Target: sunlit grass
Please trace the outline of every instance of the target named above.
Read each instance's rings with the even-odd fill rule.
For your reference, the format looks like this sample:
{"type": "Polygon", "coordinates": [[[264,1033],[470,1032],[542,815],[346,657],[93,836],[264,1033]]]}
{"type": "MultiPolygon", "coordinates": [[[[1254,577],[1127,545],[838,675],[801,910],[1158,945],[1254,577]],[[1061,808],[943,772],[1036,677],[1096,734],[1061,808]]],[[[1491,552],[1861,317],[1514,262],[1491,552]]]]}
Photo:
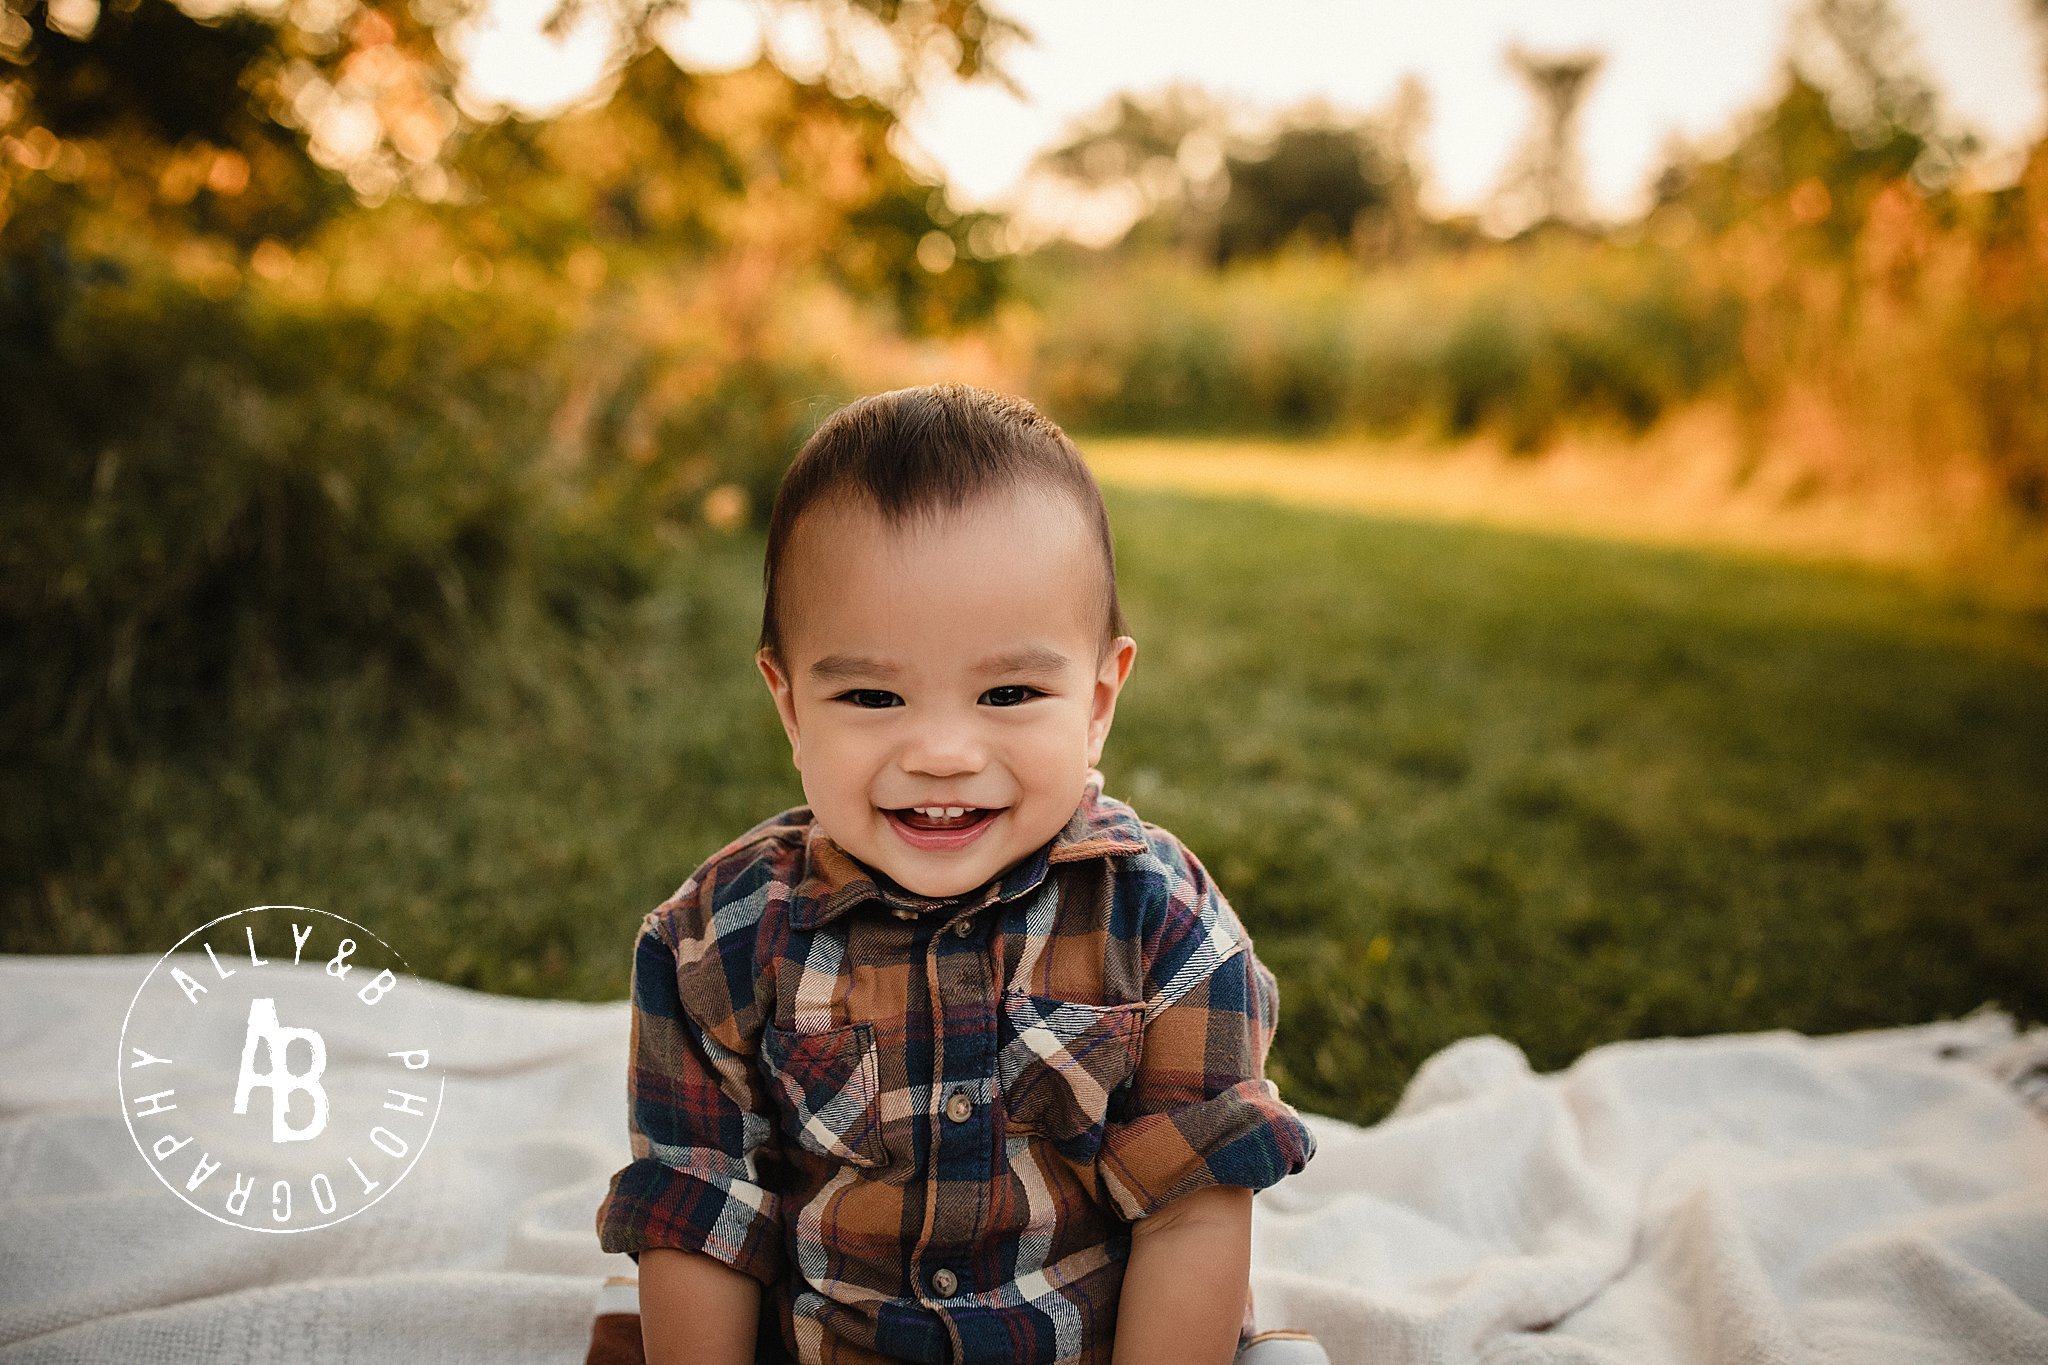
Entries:
{"type": "Polygon", "coordinates": [[[1699,403],[1675,414],[1639,437],[1599,427],[1563,436],[1538,459],[1516,454],[1491,434],[1450,443],[1424,439],[1089,436],[1080,442],[1099,480],[1116,486],[1267,500],[1312,508],[1471,522],[1651,544],[1705,547],[1807,562],[1865,564],[1958,583],[2013,601],[2048,602],[2048,549],[2037,529],[2019,527],[1974,484],[1902,463],[1848,477],[1826,467],[1811,431],[1750,440],[1727,403],[1699,403]]]}
{"type": "MultiPolygon", "coordinates": [[[[1416,1062],[1458,1036],[1499,1032],[1549,1067],[1614,1037],[1786,1027],[1818,1032],[1959,1014],[1987,1001],[2048,1018],[2048,624],[1882,577],[1572,539],[1149,493],[1113,492],[1126,601],[1142,650],[1105,762],[1111,790],[1187,840],[1223,884],[1283,985],[1274,1074],[1298,1105],[1363,1120],[1385,1111],[1416,1062]]],[[[723,841],[801,795],[749,656],[756,622],[759,541],[711,539],[680,558],[619,639],[575,641],[528,621],[475,660],[472,698],[459,713],[386,729],[359,687],[281,702],[203,760],[146,762],[128,773],[80,859],[7,907],[1,944],[15,950],[155,952],[223,909],[270,901],[314,904],[376,927],[426,975],[501,992],[600,999],[621,995],[638,918],[723,841]]]]}

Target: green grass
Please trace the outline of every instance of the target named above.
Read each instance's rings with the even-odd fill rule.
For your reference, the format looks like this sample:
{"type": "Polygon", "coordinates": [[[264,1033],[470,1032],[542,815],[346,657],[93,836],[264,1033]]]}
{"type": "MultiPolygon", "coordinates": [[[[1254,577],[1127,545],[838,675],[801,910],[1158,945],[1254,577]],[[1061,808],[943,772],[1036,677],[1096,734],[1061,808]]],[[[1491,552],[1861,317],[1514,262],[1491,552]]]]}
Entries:
{"type": "MultiPolygon", "coordinates": [[[[1191,844],[1233,900],[1283,987],[1273,1075],[1298,1106],[1367,1121],[1386,1111],[1417,1062],[1458,1036],[1499,1032],[1549,1068],[1612,1038],[1784,1027],[1820,1032],[1961,1014],[1989,1000],[2039,1020],[2048,1008],[2048,624],[1875,575],[1239,503],[1123,493],[1111,496],[1139,662],[1105,760],[1111,789],[1191,844]]],[[[637,920],[722,841],[800,795],[771,709],[751,669],[759,542],[742,536],[693,549],[617,638],[575,641],[523,622],[475,661],[472,697],[456,715],[380,724],[367,687],[327,689],[238,719],[205,759],[134,764],[76,860],[5,903],[0,946],[21,951],[159,951],[206,917],[256,902],[312,903],[375,927],[427,975],[494,991],[589,998],[621,995],[637,920]]]]}

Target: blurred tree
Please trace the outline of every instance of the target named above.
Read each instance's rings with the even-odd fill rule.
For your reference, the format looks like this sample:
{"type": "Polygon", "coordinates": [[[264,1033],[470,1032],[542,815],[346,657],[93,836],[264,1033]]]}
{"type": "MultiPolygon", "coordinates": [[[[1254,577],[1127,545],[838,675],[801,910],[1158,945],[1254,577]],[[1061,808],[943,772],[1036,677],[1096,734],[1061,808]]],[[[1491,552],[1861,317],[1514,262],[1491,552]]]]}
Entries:
{"type": "Polygon", "coordinates": [[[1393,217],[1395,170],[1370,126],[1305,125],[1285,128],[1259,153],[1226,158],[1229,191],[1221,210],[1214,246],[1216,263],[1267,255],[1291,243],[1349,248],[1368,223],[1393,217]]]}
{"type": "Polygon", "coordinates": [[[1121,244],[1130,251],[1172,247],[1214,264],[1268,255],[1293,242],[1352,251],[1367,259],[1385,259],[1406,253],[1421,231],[1419,137],[1427,117],[1427,99],[1418,81],[1404,78],[1386,108],[1363,120],[1346,121],[1326,109],[1309,106],[1282,117],[1278,131],[1259,139],[1232,132],[1227,106],[1199,89],[1176,85],[1151,96],[1117,95],[1084,120],[1068,139],[1040,157],[1034,172],[1056,182],[1061,192],[1091,197],[1102,216],[1131,225],[1121,244]]]}
{"type": "Polygon", "coordinates": [[[887,299],[903,324],[916,329],[943,327],[988,312],[1000,290],[1000,269],[982,247],[989,215],[953,213],[940,189],[916,177],[888,144],[896,118],[884,104],[794,80],[764,59],[744,70],[707,75],[685,72],[657,47],[629,61],[604,103],[543,120],[506,119],[476,132],[450,158],[458,202],[447,211],[466,243],[489,253],[507,252],[557,266],[593,249],[605,253],[607,274],[625,275],[731,251],[760,259],[760,287],[768,290],[794,272],[817,270],[858,297],[887,299]]]}
{"type": "Polygon", "coordinates": [[[103,9],[92,0],[9,0],[0,58],[15,69],[7,84],[5,131],[44,154],[25,160],[0,185],[0,210],[10,222],[31,205],[109,208],[127,224],[176,237],[219,235],[246,249],[265,237],[296,243],[361,196],[385,194],[434,165],[457,121],[447,95],[453,76],[427,28],[404,7],[306,6],[272,12],[243,9],[200,17],[165,0],[117,0],[103,9]]]}
{"type": "Polygon", "coordinates": [[[1839,257],[1850,249],[1883,188],[1909,173],[1923,191],[1944,189],[1975,144],[1971,136],[1946,128],[1932,85],[1916,71],[1905,29],[1887,0],[1815,0],[1798,18],[1781,94],[1755,117],[1730,153],[1711,159],[1676,158],[1658,180],[1659,202],[1679,205],[1710,233],[1725,231],[1770,204],[1780,212],[1788,230],[1824,254],[1839,257]]]}
{"type": "Polygon", "coordinates": [[[1784,207],[1792,230],[1812,229],[1832,254],[1846,248],[1862,219],[1862,211],[1875,188],[1903,173],[1919,155],[1918,139],[1903,137],[1863,146],[1836,118],[1825,92],[1795,70],[1788,71],[1782,93],[1756,117],[1729,153],[1712,159],[1694,159],[1682,154],[1660,175],[1657,193],[1662,202],[1680,205],[1703,230],[1718,234],[1746,220],[1766,203],[1784,207]]]}
{"type": "MultiPolygon", "coordinates": [[[[402,192],[437,201],[458,192],[448,176],[450,153],[498,116],[458,97],[461,75],[449,36],[475,12],[476,0],[308,0],[293,5],[259,6],[196,0],[0,0],[0,132],[23,151],[0,164],[0,223],[37,204],[77,201],[112,209],[131,228],[146,222],[177,235],[223,235],[245,250],[265,236],[294,243],[358,199],[374,202],[402,192]]],[[[892,123],[896,104],[936,71],[1000,77],[996,54],[1022,31],[975,0],[913,5],[897,0],[771,0],[775,8],[823,16],[834,43],[819,90],[850,91],[865,78],[891,99],[844,98],[856,119],[892,123]],[[848,51],[876,37],[891,56],[877,75],[872,60],[855,73],[848,51]]],[[[687,9],[686,0],[564,0],[554,19],[564,25],[591,9],[610,23],[614,72],[626,72],[653,49],[658,23],[687,9]]],[[[687,146],[692,133],[671,119],[660,128],[687,146]]]]}
{"type": "Polygon", "coordinates": [[[1370,225],[1377,238],[1360,243],[1369,258],[1402,259],[1429,240],[1445,247],[1453,244],[1456,234],[1440,231],[1421,208],[1427,170],[1424,140],[1431,114],[1428,90],[1413,72],[1403,74],[1386,104],[1374,115],[1383,162],[1388,172],[1388,209],[1370,225]]]}
{"type": "Polygon", "coordinates": [[[1516,44],[1507,51],[1508,64],[1523,78],[1535,102],[1535,115],[1525,139],[1511,161],[1493,209],[1501,227],[1517,229],[1540,224],[1582,225],[1587,219],[1583,165],[1578,146],[1579,112],[1590,84],[1604,63],[1604,54],[1590,51],[1555,55],[1537,54],[1516,44]]]}
{"type": "Polygon", "coordinates": [[[1813,0],[1794,17],[1792,61],[1825,90],[1841,124],[1866,136],[1899,129],[1926,135],[1936,130],[1937,98],[1932,85],[1918,68],[1910,35],[1890,0],[1813,0]]]}
{"type": "Polygon", "coordinates": [[[1129,227],[1133,245],[1178,246],[1206,256],[1213,240],[1215,212],[1227,192],[1223,161],[1229,119],[1222,103],[1198,87],[1178,83],[1151,95],[1120,93],[1081,120],[1065,141],[1038,156],[1031,174],[1054,183],[1053,193],[1093,201],[1073,215],[1083,219],[1096,215],[1129,227]]]}

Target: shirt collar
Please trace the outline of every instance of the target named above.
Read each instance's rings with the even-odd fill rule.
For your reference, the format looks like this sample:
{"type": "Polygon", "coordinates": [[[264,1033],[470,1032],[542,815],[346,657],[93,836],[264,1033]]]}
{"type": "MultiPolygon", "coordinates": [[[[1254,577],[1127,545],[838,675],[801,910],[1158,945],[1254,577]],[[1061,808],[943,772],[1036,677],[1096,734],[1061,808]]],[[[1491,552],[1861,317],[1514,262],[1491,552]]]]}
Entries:
{"type": "Polygon", "coordinates": [[[1091,768],[1075,813],[1052,840],[978,889],[956,897],[930,898],[908,891],[843,851],[813,819],[805,836],[806,872],[794,895],[788,915],[793,929],[812,930],[867,900],[879,900],[906,918],[946,908],[976,910],[1031,893],[1045,880],[1052,864],[1144,851],[1148,846],[1140,820],[1128,805],[1102,794],[1102,773],[1091,768]]]}

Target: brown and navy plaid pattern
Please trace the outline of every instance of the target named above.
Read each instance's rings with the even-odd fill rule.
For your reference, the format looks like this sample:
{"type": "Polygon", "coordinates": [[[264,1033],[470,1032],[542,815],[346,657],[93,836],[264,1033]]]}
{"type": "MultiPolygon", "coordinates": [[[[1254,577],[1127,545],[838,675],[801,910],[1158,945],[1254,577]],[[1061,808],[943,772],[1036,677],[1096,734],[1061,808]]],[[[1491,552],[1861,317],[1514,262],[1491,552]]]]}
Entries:
{"type": "Polygon", "coordinates": [[[676,1247],[710,1254],[765,1283],[762,1360],[1108,1362],[1131,1222],[1212,1183],[1262,1189],[1306,1165],[1312,1136],[1262,1073],[1277,1015],[1277,988],[1234,913],[1190,851],[1101,790],[1095,774],[1074,817],[1051,843],[972,895],[935,902],[906,892],[840,851],[801,808],[770,819],[717,853],[645,921],[636,949],[629,1117],[634,1161],[616,1175],[597,1221],[607,1251],[676,1247]]]}

